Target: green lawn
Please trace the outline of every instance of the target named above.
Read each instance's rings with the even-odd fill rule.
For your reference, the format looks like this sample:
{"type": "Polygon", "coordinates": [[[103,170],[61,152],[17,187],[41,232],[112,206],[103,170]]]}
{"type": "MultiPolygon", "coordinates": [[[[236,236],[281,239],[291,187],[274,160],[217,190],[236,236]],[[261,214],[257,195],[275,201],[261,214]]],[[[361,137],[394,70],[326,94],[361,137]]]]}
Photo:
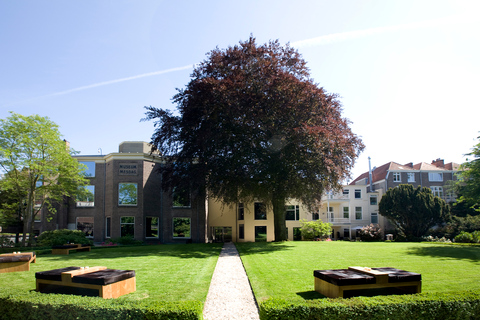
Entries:
{"type": "Polygon", "coordinates": [[[343,269],[349,266],[380,267],[392,267],[422,274],[422,292],[439,292],[463,290],[480,290],[480,246],[451,245],[434,243],[354,242],[336,241],[332,242],[295,242],[273,243],[236,243],[237,248],[240,254],[258,302],[263,301],[270,297],[291,300],[314,299],[324,297],[314,291],[313,270],[334,269],[343,269]]]}
{"type": "Polygon", "coordinates": [[[94,249],[90,252],[71,253],[67,255],[37,255],[37,262],[32,264],[29,272],[0,273],[0,290],[4,287],[14,287],[20,290],[35,290],[35,272],[49,270],[71,266],[105,266],[112,269],[135,270],[137,291],[121,297],[118,299],[133,300],[151,299],[163,301],[197,300],[204,302],[206,298],[211,280],[222,245],[218,244],[191,244],[187,245],[160,245],[129,247],[118,247],[94,249]]]}

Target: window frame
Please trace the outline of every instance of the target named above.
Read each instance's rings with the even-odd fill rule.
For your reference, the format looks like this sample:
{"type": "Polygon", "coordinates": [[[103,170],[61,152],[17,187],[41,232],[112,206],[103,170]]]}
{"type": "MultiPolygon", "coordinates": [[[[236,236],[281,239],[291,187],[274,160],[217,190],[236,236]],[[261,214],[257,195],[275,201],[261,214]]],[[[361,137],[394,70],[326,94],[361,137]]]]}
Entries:
{"type": "Polygon", "coordinates": [[[372,224],[376,224],[380,223],[378,221],[378,213],[374,212],[372,212],[371,215],[371,222],[372,224]],[[375,217],[375,222],[374,220],[375,217]]]}
{"type": "Polygon", "coordinates": [[[429,178],[429,182],[443,182],[443,172],[429,172],[428,174],[429,178]]]}
{"type": "Polygon", "coordinates": [[[92,201],[88,201],[88,195],[86,201],[79,201],[78,199],[78,195],[77,195],[75,203],[75,207],[78,208],[91,208],[95,207],[95,185],[86,185],[84,186],[79,186],[79,188],[91,189],[94,191],[88,190],[88,191],[92,193],[92,197],[93,197],[92,201]],[[90,204],[90,203],[93,205],[79,205],[79,203],[83,203],[90,204]]]}
{"type": "Polygon", "coordinates": [[[299,215],[299,205],[286,205],[285,208],[285,220],[288,221],[298,221],[300,220],[299,215]],[[287,219],[288,213],[289,212],[293,212],[293,219],[287,219]]]}
{"type": "Polygon", "coordinates": [[[376,195],[370,195],[370,202],[369,200],[370,205],[378,205],[378,196],[376,195]],[[374,203],[372,203],[372,200],[375,199],[374,203]]]}
{"type": "Polygon", "coordinates": [[[95,178],[96,164],[96,162],[94,161],[79,161],[79,163],[85,165],[86,167],[86,169],[81,173],[83,174],[85,178],[95,178]],[[93,164],[93,171],[90,165],[89,167],[89,164],[93,164]],[[90,174],[89,176],[90,172],[92,172],[91,175],[90,174]]]}
{"type": "Polygon", "coordinates": [[[398,183],[402,182],[401,181],[401,173],[399,172],[393,172],[393,182],[398,183]]]}
{"type": "Polygon", "coordinates": [[[363,220],[363,208],[360,206],[356,206],[355,209],[355,220],[363,220]],[[359,217],[358,213],[359,215],[360,213],[360,219],[359,217]],[[359,209],[361,210],[358,210],[359,209]]]}
{"type": "Polygon", "coordinates": [[[413,172],[407,172],[407,182],[414,183],[416,181],[415,178],[415,173],[413,172]]]}
{"type": "MultiPolygon", "coordinates": [[[[92,216],[80,216],[75,218],[75,226],[76,230],[79,230],[85,233],[87,238],[94,238],[94,217],[92,216]],[[89,228],[84,228],[80,229],[78,226],[79,222],[79,219],[87,219],[92,221],[91,224],[91,234],[89,234],[83,230],[88,229],[89,228]]],[[[86,223],[91,223],[89,222],[83,222],[86,223]]]]}
{"type": "Polygon", "coordinates": [[[172,238],[175,239],[191,239],[192,230],[191,227],[191,218],[189,217],[173,217],[172,220],[172,238]],[[183,236],[178,236],[179,232],[177,232],[177,236],[175,236],[175,220],[177,219],[181,219],[188,220],[189,223],[188,224],[189,228],[188,233],[188,237],[187,235],[183,236]]]}
{"type": "Polygon", "coordinates": [[[267,220],[267,216],[266,205],[262,202],[255,202],[254,205],[254,220],[267,220]],[[258,215],[263,213],[261,212],[256,212],[261,209],[259,208],[262,208],[262,210],[264,213],[264,218],[262,218],[262,216],[258,215]],[[258,207],[258,210],[257,209],[258,207]]]}
{"type": "Polygon", "coordinates": [[[122,206],[122,207],[126,206],[127,207],[131,207],[138,206],[138,184],[133,182],[119,182],[118,185],[118,206],[122,206]],[[121,200],[120,193],[121,189],[121,185],[134,185],[135,187],[135,203],[133,204],[120,202],[121,200]]]}
{"type": "Polygon", "coordinates": [[[159,224],[160,220],[159,217],[151,216],[146,216],[145,219],[145,238],[150,239],[158,239],[160,235],[160,231],[159,224]],[[152,226],[155,226],[151,223],[147,223],[147,219],[156,219],[156,224],[157,236],[148,236],[147,227],[149,224],[150,226],[150,233],[154,233],[151,231],[153,231],[152,226]]]}
{"type": "Polygon", "coordinates": [[[135,216],[121,216],[120,219],[120,236],[122,237],[130,235],[128,234],[123,234],[123,226],[133,226],[133,232],[132,237],[135,237],[135,216]],[[125,218],[132,218],[133,220],[133,222],[123,222],[124,217],[125,218]]]}
{"type": "Polygon", "coordinates": [[[346,219],[350,219],[349,211],[349,207],[348,206],[344,206],[343,209],[343,218],[346,219]]]}
{"type": "Polygon", "coordinates": [[[244,203],[238,203],[237,214],[238,221],[239,220],[243,220],[241,221],[245,220],[244,213],[245,209],[244,207],[244,203]]]}
{"type": "Polygon", "coordinates": [[[355,196],[353,197],[356,199],[360,199],[362,198],[362,194],[361,189],[355,189],[354,192],[355,196]]]}

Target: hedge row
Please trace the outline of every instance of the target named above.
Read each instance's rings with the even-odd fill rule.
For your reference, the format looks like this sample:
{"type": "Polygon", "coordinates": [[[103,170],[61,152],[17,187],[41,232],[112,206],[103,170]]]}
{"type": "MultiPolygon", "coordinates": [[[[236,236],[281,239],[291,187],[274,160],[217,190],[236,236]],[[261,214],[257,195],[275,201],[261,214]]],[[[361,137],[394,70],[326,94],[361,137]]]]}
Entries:
{"type": "Polygon", "coordinates": [[[422,294],[394,296],[359,297],[347,299],[324,299],[294,302],[277,299],[270,299],[260,304],[260,319],[264,320],[275,319],[323,319],[336,320],[357,319],[382,320],[387,319],[391,320],[420,319],[430,320],[435,319],[449,320],[454,319],[478,319],[480,314],[480,293],[468,291],[453,293],[426,293],[422,294]]]}
{"type": "Polygon", "coordinates": [[[36,292],[18,292],[12,289],[0,289],[0,314],[2,319],[17,320],[22,320],[29,319],[33,320],[54,319],[63,320],[72,319],[87,320],[94,319],[98,320],[107,319],[130,319],[134,320],[147,319],[173,319],[177,320],[184,319],[202,319],[202,314],[203,304],[198,301],[166,302],[152,301],[145,302],[141,301],[132,301],[105,299],[94,297],[85,297],[69,295],[53,294],[44,294],[36,292]]]}

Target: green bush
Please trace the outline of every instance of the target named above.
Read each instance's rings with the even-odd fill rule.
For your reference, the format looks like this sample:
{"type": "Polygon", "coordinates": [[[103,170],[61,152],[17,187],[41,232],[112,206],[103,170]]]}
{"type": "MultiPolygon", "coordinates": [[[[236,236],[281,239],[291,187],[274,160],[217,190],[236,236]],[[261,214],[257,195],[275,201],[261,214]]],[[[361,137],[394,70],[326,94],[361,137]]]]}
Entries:
{"type": "Polygon", "coordinates": [[[312,221],[308,221],[304,219],[300,220],[301,225],[300,229],[302,236],[304,240],[312,240],[316,238],[324,239],[329,237],[332,232],[332,227],[330,223],[325,223],[320,220],[312,221]]]}
{"type": "Polygon", "coordinates": [[[49,246],[49,247],[57,245],[61,245],[69,243],[86,244],[92,245],[93,241],[87,238],[84,232],[77,230],[60,229],[58,230],[50,231],[46,231],[40,234],[37,239],[37,243],[42,246],[49,246]]]}
{"type": "Polygon", "coordinates": [[[143,244],[143,242],[138,240],[136,240],[130,235],[126,235],[128,236],[119,237],[121,238],[107,239],[106,241],[107,245],[109,243],[124,245],[139,245],[143,244]]]}
{"type": "Polygon", "coordinates": [[[458,293],[433,293],[409,295],[398,295],[367,297],[359,297],[347,299],[324,299],[290,302],[278,299],[270,299],[260,304],[260,319],[265,320],[276,319],[327,319],[332,320],[365,319],[373,320],[388,319],[393,320],[416,319],[440,319],[444,320],[463,319],[477,319],[480,312],[480,293],[474,292],[460,292],[458,293]]]}
{"type": "Polygon", "coordinates": [[[473,242],[476,243],[480,243],[480,231],[478,230],[473,232],[472,231],[473,242]]]}
{"type": "Polygon", "coordinates": [[[455,242],[464,243],[472,243],[473,241],[473,236],[472,234],[468,232],[462,231],[460,234],[455,237],[455,242]]]}
{"type": "Polygon", "coordinates": [[[167,302],[160,302],[156,301],[147,303],[127,301],[120,299],[103,299],[96,297],[86,297],[70,295],[52,294],[44,294],[36,292],[18,292],[12,289],[2,289],[0,292],[0,318],[12,320],[36,319],[40,320],[49,319],[65,320],[70,319],[88,320],[93,319],[100,320],[105,319],[174,319],[178,320],[183,319],[201,319],[203,306],[201,302],[197,301],[167,302]]]}

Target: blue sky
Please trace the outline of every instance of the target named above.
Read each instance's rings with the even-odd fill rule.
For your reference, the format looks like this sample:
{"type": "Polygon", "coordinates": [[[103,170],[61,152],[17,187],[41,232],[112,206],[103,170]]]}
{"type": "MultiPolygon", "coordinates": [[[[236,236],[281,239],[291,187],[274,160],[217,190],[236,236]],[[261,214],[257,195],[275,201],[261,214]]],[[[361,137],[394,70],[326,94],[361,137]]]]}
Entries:
{"type": "Polygon", "coordinates": [[[473,146],[480,131],[480,106],[477,94],[480,83],[480,1],[413,0],[259,1],[158,1],[84,0],[80,1],[0,0],[0,118],[8,117],[10,110],[24,115],[37,114],[48,117],[59,125],[62,134],[81,155],[116,152],[121,141],[149,141],[153,131],[153,123],[139,121],[144,115],[144,106],[173,109],[172,96],[188,83],[193,65],[205,59],[208,52],[217,47],[225,48],[247,39],[252,33],[260,44],[276,38],[283,44],[290,42],[304,57],[315,81],[329,92],[340,94],[344,109],[342,115],[352,121],[352,130],[363,139],[366,146],[352,173],[354,177],[368,170],[368,157],[372,157],[372,167],[391,161],[406,163],[430,162],[437,158],[460,163],[473,146]]]}

